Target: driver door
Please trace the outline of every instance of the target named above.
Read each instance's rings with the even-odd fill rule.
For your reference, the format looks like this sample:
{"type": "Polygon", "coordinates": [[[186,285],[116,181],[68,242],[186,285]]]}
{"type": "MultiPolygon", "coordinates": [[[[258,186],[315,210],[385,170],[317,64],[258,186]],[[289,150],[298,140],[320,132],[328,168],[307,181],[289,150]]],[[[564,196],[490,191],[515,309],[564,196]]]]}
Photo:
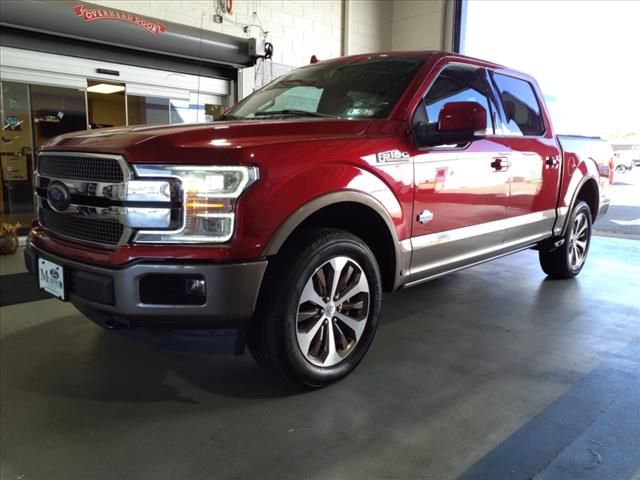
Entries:
{"type": "Polygon", "coordinates": [[[493,137],[496,114],[495,101],[484,69],[470,66],[451,65],[442,71],[428,90],[416,112],[413,121],[427,122],[429,129],[437,129],[438,116],[444,105],[450,102],[476,102],[483,106],[487,113],[487,126],[486,137],[468,142],[462,145],[445,145],[420,149],[415,147],[411,154],[414,159],[415,171],[414,219],[412,233],[413,254],[411,272],[411,281],[440,274],[472,263],[501,248],[504,238],[504,221],[507,216],[510,174],[509,167],[510,149],[501,139],[493,137]]]}

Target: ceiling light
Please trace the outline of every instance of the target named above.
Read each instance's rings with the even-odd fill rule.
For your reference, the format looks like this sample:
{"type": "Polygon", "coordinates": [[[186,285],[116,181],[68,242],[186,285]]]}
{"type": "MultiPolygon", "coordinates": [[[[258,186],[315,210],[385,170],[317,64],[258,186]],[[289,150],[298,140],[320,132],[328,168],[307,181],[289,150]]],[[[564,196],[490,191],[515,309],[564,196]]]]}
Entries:
{"type": "Polygon", "coordinates": [[[104,83],[101,83],[87,87],[87,91],[92,93],[109,94],[125,91],[125,86],[121,85],[117,85],[104,83]]]}

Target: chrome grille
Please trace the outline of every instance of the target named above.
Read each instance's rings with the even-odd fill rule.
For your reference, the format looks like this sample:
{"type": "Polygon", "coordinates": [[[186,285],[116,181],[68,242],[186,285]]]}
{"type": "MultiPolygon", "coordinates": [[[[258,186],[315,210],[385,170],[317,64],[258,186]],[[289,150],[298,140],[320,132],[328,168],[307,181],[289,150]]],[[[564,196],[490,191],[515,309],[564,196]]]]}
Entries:
{"type": "Polygon", "coordinates": [[[108,246],[116,246],[120,241],[123,236],[125,229],[123,225],[116,220],[110,219],[101,219],[87,218],[80,215],[72,215],[56,212],[42,207],[39,212],[39,221],[44,229],[68,239],[108,246]]]}
{"type": "Polygon", "coordinates": [[[183,222],[183,196],[181,183],[171,178],[136,178],[124,157],[117,155],[75,152],[44,151],[38,157],[38,167],[34,183],[38,209],[38,218],[42,228],[53,235],[76,242],[113,249],[125,244],[138,230],[174,230],[180,228],[183,222]]]}
{"type": "Polygon", "coordinates": [[[38,160],[38,173],[43,176],[49,177],[80,180],[94,182],[121,183],[126,179],[122,168],[119,162],[114,158],[109,158],[93,156],[85,156],[57,154],[47,154],[46,152],[39,155],[38,160]]]}

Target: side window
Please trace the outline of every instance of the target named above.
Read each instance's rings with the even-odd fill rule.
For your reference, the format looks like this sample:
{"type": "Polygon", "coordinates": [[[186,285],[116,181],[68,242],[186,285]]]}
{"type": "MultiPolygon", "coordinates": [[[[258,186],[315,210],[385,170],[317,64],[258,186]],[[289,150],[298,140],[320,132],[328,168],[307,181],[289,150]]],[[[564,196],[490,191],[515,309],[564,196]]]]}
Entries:
{"type": "Polygon", "coordinates": [[[442,71],[425,96],[424,103],[429,127],[435,131],[437,127],[439,113],[443,106],[449,102],[473,101],[478,103],[484,107],[487,113],[487,129],[486,134],[492,135],[494,131],[492,118],[495,108],[491,100],[490,90],[484,69],[452,66],[442,71]]]}
{"type": "Polygon", "coordinates": [[[517,135],[536,136],[543,135],[545,130],[544,124],[539,105],[535,94],[531,84],[524,80],[496,73],[493,75],[501,100],[506,117],[506,133],[510,135],[517,135]]]}

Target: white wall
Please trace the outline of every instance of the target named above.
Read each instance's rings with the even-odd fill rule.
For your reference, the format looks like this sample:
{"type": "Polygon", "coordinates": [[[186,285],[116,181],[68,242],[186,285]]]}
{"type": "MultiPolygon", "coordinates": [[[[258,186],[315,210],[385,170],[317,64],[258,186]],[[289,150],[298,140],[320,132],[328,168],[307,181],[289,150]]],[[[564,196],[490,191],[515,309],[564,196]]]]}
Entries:
{"type": "Polygon", "coordinates": [[[450,38],[453,15],[453,0],[346,0],[345,19],[346,30],[345,35],[345,53],[352,54],[389,50],[399,51],[406,50],[451,50],[450,38]]]}
{"type": "Polygon", "coordinates": [[[396,0],[394,4],[392,28],[392,42],[391,49],[396,50],[428,50],[447,49],[448,45],[443,45],[443,28],[445,16],[445,0],[396,0]]]}
{"type": "Polygon", "coordinates": [[[346,28],[344,34],[345,54],[356,54],[387,50],[391,50],[392,32],[392,20],[395,0],[346,0],[345,17],[345,24],[346,28]]]}

